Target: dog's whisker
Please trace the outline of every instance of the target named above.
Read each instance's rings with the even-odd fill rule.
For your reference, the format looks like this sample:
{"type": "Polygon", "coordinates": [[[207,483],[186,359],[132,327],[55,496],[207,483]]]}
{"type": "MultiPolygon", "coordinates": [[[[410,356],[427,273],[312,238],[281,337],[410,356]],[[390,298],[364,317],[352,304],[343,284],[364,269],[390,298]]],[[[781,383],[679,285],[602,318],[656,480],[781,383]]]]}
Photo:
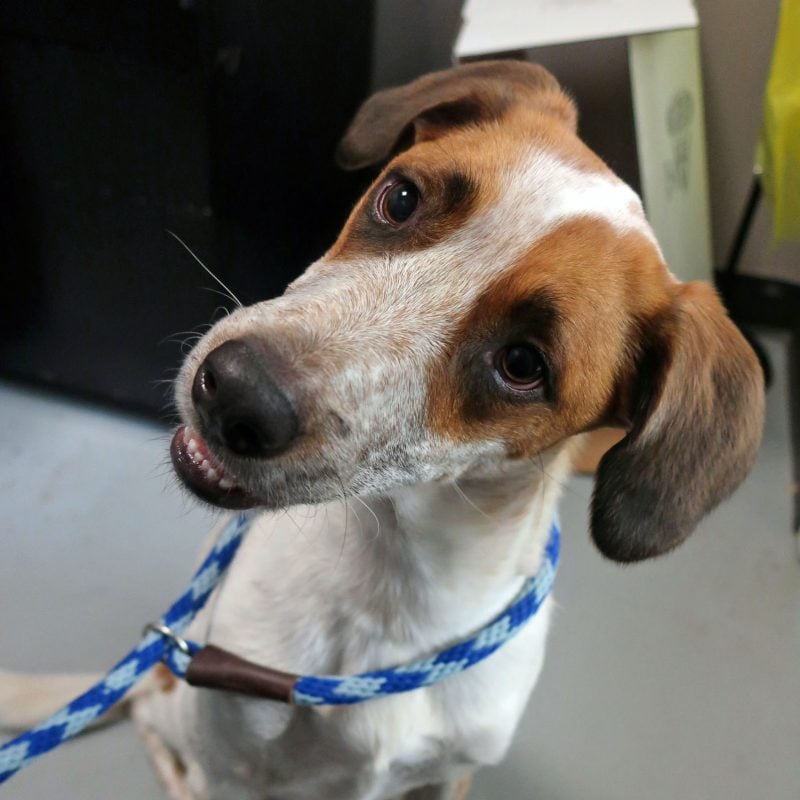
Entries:
{"type": "MultiPolygon", "coordinates": [[[[149,437],[146,437],[142,440],[148,443],[158,442],[168,444],[170,436],[169,432],[165,431],[164,432],[160,432],[149,437]]],[[[169,458],[163,459],[163,463],[169,463],[169,458]]]]}
{"type": "MultiPolygon", "coordinates": [[[[230,316],[231,312],[226,306],[220,305],[214,309],[211,316],[213,320],[216,320],[217,316],[219,312],[223,312],[225,316],[230,316]]],[[[210,325],[216,324],[213,321],[210,325]]]]}
{"type": "Polygon", "coordinates": [[[147,474],[149,478],[155,479],[165,479],[164,484],[162,488],[162,492],[171,487],[174,486],[173,476],[171,467],[157,466],[150,469],[147,474]]]}
{"type": "Polygon", "coordinates": [[[338,568],[345,550],[349,525],[348,507],[347,496],[345,489],[344,483],[339,473],[335,472],[336,477],[341,487],[341,492],[340,499],[343,505],[345,518],[344,521],[344,529],[340,548],[335,567],[338,568]]]}
{"type": "MultiPolygon", "coordinates": [[[[164,337],[158,342],[158,346],[162,346],[171,343],[179,343],[190,337],[194,337],[199,340],[204,334],[195,329],[190,330],[177,331],[164,337]]],[[[168,370],[176,373],[180,371],[179,367],[168,370]]]]}
{"type": "MultiPolygon", "coordinates": [[[[202,286],[198,288],[202,291],[204,291],[215,294],[229,300],[234,300],[230,296],[225,293],[211,287],[202,286]]],[[[225,311],[226,316],[230,315],[231,311],[224,306],[217,306],[212,313],[212,319],[220,309],[221,310],[225,311]]],[[[242,307],[240,303],[239,307],[242,307]]]]}
{"type": "Polygon", "coordinates": [[[364,527],[361,520],[360,516],[354,506],[352,512],[354,518],[359,527],[359,531],[363,534],[364,530],[364,527]]]}
{"type": "Polygon", "coordinates": [[[541,478],[539,484],[539,509],[537,523],[540,526],[542,523],[546,505],[546,482],[549,480],[556,480],[548,475],[545,469],[543,456],[540,452],[537,456],[539,463],[539,471],[541,478]]]}
{"type": "Polygon", "coordinates": [[[320,536],[327,535],[330,529],[330,522],[328,506],[326,502],[323,506],[325,515],[324,526],[324,531],[320,531],[320,536]]]}
{"type": "Polygon", "coordinates": [[[489,520],[493,520],[494,518],[479,507],[475,502],[470,499],[458,484],[456,479],[452,479],[452,485],[457,494],[471,507],[483,517],[489,520]]]}
{"type": "Polygon", "coordinates": [[[196,329],[189,329],[185,330],[175,331],[160,341],[167,341],[171,337],[180,337],[197,333],[196,329]]]}
{"type": "Polygon", "coordinates": [[[304,532],[304,526],[299,525],[294,517],[291,512],[291,508],[286,508],[286,516],[291,523],[293,524],[297,531],[300,536],[303,536],[303,538],[307,538],[304,532]]]}
{"type": "MultiPolygon", "coordinates": [[[[363,522],[360,515],[354,506],[350,509],[358,524],[360,534],[363,536],[367,534],[367,528],[363,522]]],[[[356,500],[366,507],[366,505],[361,498],[354,494],[350,494],[351,499],[356,500]]],[[[367,508],[367,510],[375,516],[371,509],[367,508]]],[[[375,539],[375,536],[370,537],[375,539]]]]}
{"type": "Polygon", "coordinates": [[[360,503],[371,514],[375,521],[377,526],[375,536],[376,539],[380,534],[381,530],[381,522],[378,516],[375,512],[361,497],[356,494],[353,494],[352,497],[360,503]]]}
{"type": "Polygon", "coordinates": [[[243,303],[238,298],[235,294],[211,269],[206,266],[186,243],[177,234],[170,230],[167,230],[167,233],[177,240],[195,260],[228,294],[227,296],[241,308],[243,307],[243,303]]]}

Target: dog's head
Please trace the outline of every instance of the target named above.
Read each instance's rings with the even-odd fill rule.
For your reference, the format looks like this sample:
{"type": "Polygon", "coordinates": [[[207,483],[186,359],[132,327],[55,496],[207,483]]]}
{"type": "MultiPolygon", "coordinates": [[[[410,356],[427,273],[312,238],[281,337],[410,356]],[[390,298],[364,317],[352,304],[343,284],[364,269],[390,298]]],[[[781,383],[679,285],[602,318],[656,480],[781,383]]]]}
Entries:
{"type": "Polygon", "coordinates": [[[760,437],[763,408],[762,379],[757,361],[709,286],[678,283],[666,268],[637,196],[577,139],[575,107],[544,68],[518,62],[484,62],[426,76],[407,86],[377,93],[362,106],[336,154],[345,169],[389,162],[355,208],[332,248],[276,299],[236,311],[211,329],[187,358],[177,382],[177,405],[186,424],[174,437],[172,452],[178,473],[197,494],[216,505],[273,507],[330,500],[345,493],[389,493],[400,485],[455,479],[467,473],[497,474],[602,423],[623,426],[629,433],[600,464],[593,503],[592,534],[602,553],[625,562],[667,551],[686,537],[698,520],[739,484],[752,464],[760,437]]]}

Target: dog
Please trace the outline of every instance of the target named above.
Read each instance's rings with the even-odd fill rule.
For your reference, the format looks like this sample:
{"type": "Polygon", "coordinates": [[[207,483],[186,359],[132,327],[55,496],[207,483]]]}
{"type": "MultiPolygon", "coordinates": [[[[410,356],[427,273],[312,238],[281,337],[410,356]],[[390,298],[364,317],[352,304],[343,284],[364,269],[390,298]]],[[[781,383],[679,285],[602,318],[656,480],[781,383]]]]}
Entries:
{"type": "MultiPolygon", "coordinates": [[[[216,507],[260,510],[224,584],[187,634],[262,665],[305,674],[353,674],[426,657],[476,630],[509,605],[540,564],[562,486],[586,432],[607,424],[626,430],[626,437],[603,457],[597,472],[591,510],[591,535],[601,554],[620,563],[652,558],[675,548],[746,477],[760,443],[764,406],[761,367],[709,285],[679,282],[669,271],[636,194],[578,139],[576,107],[546,69],[517,61],[487,61],[456,67],[374,95],[358,111],[335,155],[346,170],[385,165],[351,214],[335,244],[278,298],[238,309],[216,324],[189,353],[175,383],[176,404],[183,421],[170,446],[177,475],[194,494],[216,507]]],[[[549,598],[516,637],[484,661],[435,685],[346,707],[304,708],[186,685],[158,670],[130,700],[132,714],[173,800],[454,800],[467,797],[472,772],[502,759],[542,666],[551,607],[549,598]]]]}

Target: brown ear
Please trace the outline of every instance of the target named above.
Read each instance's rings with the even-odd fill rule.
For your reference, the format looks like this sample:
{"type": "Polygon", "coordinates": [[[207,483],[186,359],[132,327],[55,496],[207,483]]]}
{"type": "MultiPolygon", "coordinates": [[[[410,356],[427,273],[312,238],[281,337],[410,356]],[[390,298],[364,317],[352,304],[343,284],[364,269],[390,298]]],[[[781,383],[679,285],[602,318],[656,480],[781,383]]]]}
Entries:
{"type": "Polygon", "coordinates": [[[542,112],[554,116],[575,131],[577,120],[574,105],[561,90],[555,78],[541,66],[520,61],[505,60],[478,62],[426,75],[405,86],[379,91],[362,105],[340,143],[336,153],[337,163],[345,169],[356,169],[379,163],[391,155],[402,145],[423,138],[431,138],[445,129],[498,118],[513,104],[523,102],[542,112]]]}
{"type": "Polygon", "coordinates": [[[637,561],[666,552],[688,537],[701,518],[737,488],[752,466],[761,438],[764,409],[763,373],[753,351],[730,320],[713,290],[703,283],[677,284],[674,310],[655,326],[630,393],[632,426],[629,434],[603,457],[598,470],[592,504],[591,527],[593,540],[604,555],[620,562],[637,561]]]}

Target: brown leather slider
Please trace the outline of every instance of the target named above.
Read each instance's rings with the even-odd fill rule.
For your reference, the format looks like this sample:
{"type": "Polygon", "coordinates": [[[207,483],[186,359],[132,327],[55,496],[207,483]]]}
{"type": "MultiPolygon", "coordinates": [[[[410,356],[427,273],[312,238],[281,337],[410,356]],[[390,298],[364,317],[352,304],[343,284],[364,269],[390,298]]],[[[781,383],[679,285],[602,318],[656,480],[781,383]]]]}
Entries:
{"type": "Polygon", "coordinates": [[[293,689],[300,676],[255,664],[214,645],[207,645],[193,656],[186,672],[186,680],[190,685],[210,688],[230,690],[256,697],[288,703],[292,702],[293,689]]]}

